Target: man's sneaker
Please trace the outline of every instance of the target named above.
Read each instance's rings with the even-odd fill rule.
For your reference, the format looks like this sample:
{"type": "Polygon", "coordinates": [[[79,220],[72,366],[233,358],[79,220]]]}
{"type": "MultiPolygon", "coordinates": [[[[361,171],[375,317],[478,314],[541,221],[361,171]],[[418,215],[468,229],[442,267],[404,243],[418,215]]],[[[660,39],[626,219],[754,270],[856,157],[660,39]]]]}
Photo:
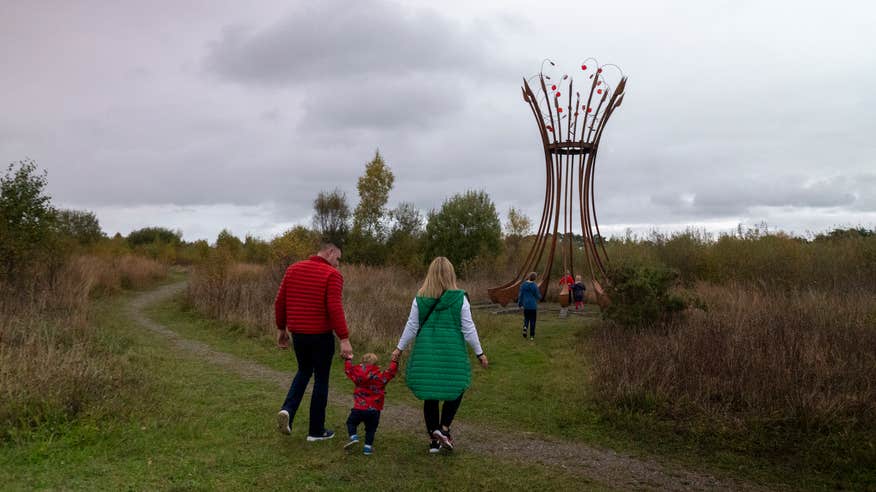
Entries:
{"type": "Polygon", "coordinates": [[[308,442],[321,441],[331,439],[334,437],[334,432],[330,430],[325,429],[321,435],[308,435],[306,439],[308,442]]]}
{"type": "Polygon", "coordinates": [[[373,453],[373,447],[370,445],[365,444],[363,448],[363,454],[366,455],[372,455],[373,453]]]}
{"type": "Polygon", "coordinates": [[[442,446],[448,448],[448,450],[453,450],[453,444],[451,440],[445,434],[441,432],[442,431],[437,429],[432,432],[432,435],[435,440],[439,441],[442,446]]]}
{"type": "Polygon", "coordinates": [[[355,434],[351,436],[348,442],[344,445],[344,449],[347,449],[359,443],[359,439],[357,435],[355,434]]]}
{"type": "Polygon", "coordinates": [[[529,339],[530,341],[534,341],[534,337],[530,337],[529,339]]]}
{"type": "Polygon", "coordinates": [[[440,451],[441,445],[439,441],[434,439],[432,439],[429,448],[429,453],[437,453],[440,451]]]}
{"type": "Polygon", "coordinates": [[[287,435],[291,433],[290,422],[290,416],[287,410],[283,409],[278,412],[277,417],[277,425],[278,431],[282,433],[287,435]]]}

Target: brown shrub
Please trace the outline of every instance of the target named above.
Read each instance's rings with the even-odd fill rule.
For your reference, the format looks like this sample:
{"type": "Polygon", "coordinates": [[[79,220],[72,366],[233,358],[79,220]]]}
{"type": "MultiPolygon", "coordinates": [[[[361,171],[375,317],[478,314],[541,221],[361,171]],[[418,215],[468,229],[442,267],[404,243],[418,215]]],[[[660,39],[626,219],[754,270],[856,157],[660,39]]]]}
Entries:
{"type": "Polygon", "coordinates": [[[632,331],[606,324],[592,337],[590,350],[593,360],[593,383],[599,398],[625,408],[653,411],[677,418],[705,417],[740,430],[753,421],[793,424],[802,428],[876,425],[876,322],[876,299],[868,292],[839,294],[809,290],[777,293],[745,285],[734,284],[726,287],[699,285],[696,290],[708,307],[708,311],[698,311],[664,329],[632,331]]]}
{"type": "Polygon", "coordinates": [[[140,289],[167,275],[167,265],[144,257],[127,254],[119,257],[107,256],[80,256],[72,259],[66,266],[66,270],[76,270],[71,274],[65,274],[60,277],[72,281],[77,280],[88,283],[80,286],[88,293],[96,292],[105,293],[117,292],[122,289],[140,289]]]}

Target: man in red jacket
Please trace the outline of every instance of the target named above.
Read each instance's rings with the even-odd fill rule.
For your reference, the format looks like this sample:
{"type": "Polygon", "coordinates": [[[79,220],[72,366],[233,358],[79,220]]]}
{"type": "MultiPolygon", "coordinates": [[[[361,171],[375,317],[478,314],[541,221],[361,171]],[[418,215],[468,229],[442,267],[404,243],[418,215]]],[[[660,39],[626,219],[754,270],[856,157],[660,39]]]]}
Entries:
{"type": "Polygon", "coordinates": [[[314,375],[314,385],[311,398],[309,431],[306,441],[317,441],[331,439],[335,433],[325,428],[325,409],[327,404],[329,375],[335,348],[334,335],[339,338],[342,356],[347,359],[353,356],[342,303],[343,277],[337,269],[341,255],[340,247],[330,243],[324,243],[316,255],[292,265],[287,269],[275,300],[275,315],[278,332],[278,347],[288,349],[291,331],[293,346],[298,365],[298,369],[277,418],[279,431],[286,434],[291,433],[291,424],[312,375],[314,375]]]}

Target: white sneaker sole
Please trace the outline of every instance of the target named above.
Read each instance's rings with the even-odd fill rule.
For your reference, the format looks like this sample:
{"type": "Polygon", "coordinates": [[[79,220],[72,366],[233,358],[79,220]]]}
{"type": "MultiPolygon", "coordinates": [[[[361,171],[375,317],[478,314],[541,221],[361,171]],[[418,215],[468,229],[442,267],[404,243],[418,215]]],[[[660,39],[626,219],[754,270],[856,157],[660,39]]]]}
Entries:
{"type": "Polygon", "coordinates": [[[289,415],[287,411],[283,410],[277,413],[277,428],[280,433],[287,435],[291,433],[291,429],[289,425],[289,415]]]}
{"type": "Polygon", "coordinates": [[[323,441],[326,440],[333,439],[334,435],[330,435],[332,436],[324,437],[307,436],[306,440],[309,442],[323,441]]]}
{"type": "Polygon", "coordinates": [[[355,441],[351,441],[347,442],[344,446],[344,449],[348,449],[355,445],[356,445],[360,442],[357,440],[355,441]]]}

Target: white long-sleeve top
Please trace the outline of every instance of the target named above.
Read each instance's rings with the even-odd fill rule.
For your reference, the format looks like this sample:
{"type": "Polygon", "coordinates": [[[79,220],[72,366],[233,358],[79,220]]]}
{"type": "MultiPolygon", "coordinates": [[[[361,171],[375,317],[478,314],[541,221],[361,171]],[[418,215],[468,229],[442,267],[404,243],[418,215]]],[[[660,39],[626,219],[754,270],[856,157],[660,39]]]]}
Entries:
{"type": "MultiPolygon", "coordinates": [[[[467,298],[464,297],[461,312],[461,331],[466,341],[477,356],[483,353],[476,328],[472,318],[470,304],[467,298]]],[[[411,341],[415,339],[419,330],[419,312],[416,297],[412,303],[411,310],[403,332],[397,345],[398,350],[404,350],[411,341]]]]}

